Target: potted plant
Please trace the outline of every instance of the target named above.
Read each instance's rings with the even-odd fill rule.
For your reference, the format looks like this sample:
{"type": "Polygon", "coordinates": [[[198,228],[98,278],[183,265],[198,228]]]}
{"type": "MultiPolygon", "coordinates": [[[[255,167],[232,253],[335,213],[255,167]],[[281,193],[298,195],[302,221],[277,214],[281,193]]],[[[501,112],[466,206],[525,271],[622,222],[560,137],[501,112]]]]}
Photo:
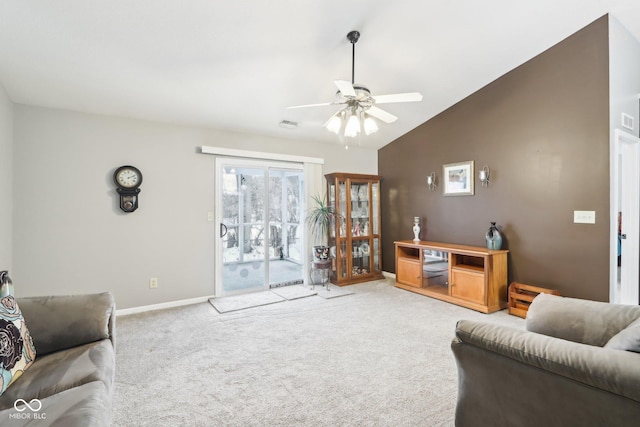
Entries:
{"type": "Polygon", "coordinates": [[[326,246],[328,239],[330,227],[337,216],[335,209],[328,205],[326,198],[317,195],[312,197],[314,204],[307,210],[306,222],[317,244],[314,247],[313,255],[315,260],[327,260],[329,257],[329,248],[326,246]]]}

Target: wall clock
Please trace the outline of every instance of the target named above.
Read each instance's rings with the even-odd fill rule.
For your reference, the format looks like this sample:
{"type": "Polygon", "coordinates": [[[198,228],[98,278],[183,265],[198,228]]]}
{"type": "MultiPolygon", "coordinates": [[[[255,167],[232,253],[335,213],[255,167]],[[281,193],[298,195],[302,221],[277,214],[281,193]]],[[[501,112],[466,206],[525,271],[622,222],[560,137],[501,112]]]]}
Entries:
{"type": "Polygon", "coordinates": [[[127,213],[134,212],[138,207],[138,196],[141,191],[139,187],[142,182],[142,175],[139,169],[133,166],[125,165],[117,168],[113,174],[114,181],[117,186],[116,190],[120,196],[120,209],[127,213]]]}

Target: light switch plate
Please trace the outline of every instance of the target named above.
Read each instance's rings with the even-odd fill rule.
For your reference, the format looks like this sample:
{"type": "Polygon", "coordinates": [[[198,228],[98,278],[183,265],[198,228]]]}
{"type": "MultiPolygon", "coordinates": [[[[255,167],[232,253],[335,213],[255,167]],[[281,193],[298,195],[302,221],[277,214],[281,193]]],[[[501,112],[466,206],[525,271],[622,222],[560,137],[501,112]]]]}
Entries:
{"type": "Polygon", "coordinates": [[[596,220],[595,215],[595,211],[574,211],[574,223],[593,224],[595,224],[596,220]]]}

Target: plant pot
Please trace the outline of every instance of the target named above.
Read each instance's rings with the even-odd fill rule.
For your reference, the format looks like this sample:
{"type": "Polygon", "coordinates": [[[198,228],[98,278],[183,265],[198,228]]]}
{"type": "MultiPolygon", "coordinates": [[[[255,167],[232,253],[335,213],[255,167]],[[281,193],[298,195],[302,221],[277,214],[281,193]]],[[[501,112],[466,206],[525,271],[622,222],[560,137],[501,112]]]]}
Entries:
{"type": "Polygon", "coordinates": [[[313,249],[313,254],[314,260],[319,261],[324,261],[328,259],[329,259],[329,247],[327,246],[314,246],[313,249]]]}

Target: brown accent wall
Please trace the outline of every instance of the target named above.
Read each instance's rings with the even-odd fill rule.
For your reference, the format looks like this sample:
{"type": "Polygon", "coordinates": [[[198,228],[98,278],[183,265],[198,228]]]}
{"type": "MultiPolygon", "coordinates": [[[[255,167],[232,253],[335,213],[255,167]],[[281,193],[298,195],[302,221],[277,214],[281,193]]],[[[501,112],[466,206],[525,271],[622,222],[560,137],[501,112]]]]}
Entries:
{"type": "Polygon", "coordinates": [[[604,16],[541,54],[506,74],[378,151],[378,171],[382,178],[383,270],[395,272],[393,241],[412,238],[412,220],[415,215],[422,218],[421,239],[472,245],[485,245],[484,235],[492,220],[497,222],[505,237],[503,248],[509,249],[509,280],[558,289],[564,296],[609,301],[609,153],[608,19],[604,16]],[[436,191],[428,191],[425,178],[433,170],[441,181],[443,164],[475,160],[475,196],[444,197],[441,182],[436,191]],[[573,224],[573,210],[595,210],[596,224],[573,224]],[[485,164],[491,168],[491,182],[488,188],[481,187],[476,172],[485,164]]]}

